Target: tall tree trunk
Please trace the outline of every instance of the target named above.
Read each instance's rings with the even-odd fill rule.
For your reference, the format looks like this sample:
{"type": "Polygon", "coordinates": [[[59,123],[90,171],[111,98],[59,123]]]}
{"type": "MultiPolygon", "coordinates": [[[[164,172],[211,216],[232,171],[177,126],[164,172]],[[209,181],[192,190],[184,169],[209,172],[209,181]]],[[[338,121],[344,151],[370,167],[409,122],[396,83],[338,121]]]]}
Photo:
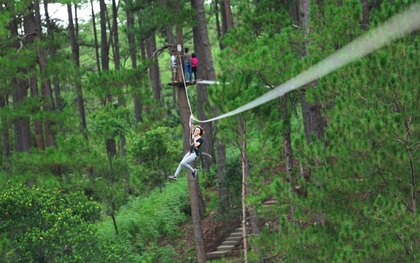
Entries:
{"type": "MultiPolygon", "coordinates": [[[[1,133],[3,149],[3,155],[4,163],[8,163],[10,156],[11,153],[9,137],[9,123],[6,118],[2,115],[1,117],[1,121],[2,125],[0,129],[1,129],[1,133]]],[[[0,97],[0,109],[4,109],[7,106],[6,101],[8,101],[8,96],[6,95],[1,94],[0,97]]]]}
{"type": "Polygon", "coordinates": [[[362,17],[361,26],[363,30],[367,30],[370,22],[369,19],[369,4],[368,0],[361,0],[362,8],[362,17]]]}
{"type": "MultiPolygon", "coordinates": [[[[44,99],[43,108],[45,112],[54,112],[55,108],[54,100],[52,92],[51,85],[49,78],[46,76],[47,60],[46,54],[44,48],[38,44],[37,49],[37,54],[38,62],[40,70],[41,81],[42,95],[44,99]]],[[[55,124],[54,121],[47,119],[44,124],[45,130],[45,139],[46,147],[56,147],[56,133],[54,129],[55,124]]],[[[31,20],[33,20],[36,30],[34,35],[35,39],[42,39],[41,20],[39,5],[39,1],[36,0],[34,4],[35,10],[35,18],[32,14],[28,14],[31,20]]]]}
{"type": "MultiPolygon", "coordinates": [[[[72,57],[74,63],[76,67],[77,72],[80,72],[80,63],[79,46],[76,37],[75,28],[73,22],[73,20],[71,4],[67,4],[68,18],[69,26],[68,24],[70,43],[71,43],[72,57]]],[[[88,139],[87,132],[86,114],[85,113],[84,101],[80,76],[80,74],[76,74],[75,79],[76,92],[77,96],[78,109],[79,113],[80,131],[83,135],[85,139],[88,139]]]]}
{"type": "MultiPolygon", "coordinates": [[[[30,91],[30,97],[38,99],[39,94],[38,83],[37,79],[36,66],[34,65],[28,68],[29,83],[30,91]]],[[[34,122],[35,144],[37,148],[41,150],[45,150],[44,133],[43,128],[42,121],[38,119],[35,119],[34,122]]],[[[35,30],[34,26],[33,21],[27,21],[26,27],[28,31],[32,32],[35,30]]],[[[28,34],[26,38],[28,44],[34,45],[34,34],[28,34]]],[[[32,115],[36,115],[42,109],[38,106],[33,108],[32,115]]]]}
{"type": "MultiPolygon", "coordinates": [[[[168,25],[166,26],[165,27],[165,32],[168,44],[174,46],[170,48],[170,55],[172,55],[172,50],[175,50],[176,52],[176,43],[175,38],[173,32],[173,26],[168,25]]],[[[176,89],[172,89],[172,103],[173,107],[176,107],[176,89]]],[[[168,9],[168,0],[162,0],[162,4],[167,11],[168,9]]],[[[176,80],[176,72],[175,74],[175,78],[173,75],[172,77],[172,81],[175,82],[176,80]]],[[[171,67],[171,72],[173,69],[171,65],[171,67]]]]}
{"type": "MultiPolygon", "coordinates": [[[[14,122],[15,148],[16,152],[25,152],[29,151],[30,147],[30,130],[29,119],[26,117],[17,117],[14,122]]],[[[28,82],[18,77],[13,77],[12,83],[15,88],[13,95],[13,108],[16,109],[21,107],[24,100],[27,96],[27,92],[28,82]]],[[[18,71],[22,72],[22,68],[18,71]]]]}
{"type": "Polygon", "coordinates": [[[249,174],[248,165],[248,158],[246,154],[246,124],[245,120],[240,116],[239,125],[239,146],[241,155],[242,173],[242,218],[243,237],[244,255],[244,262],[247,263],[248,261],[248,235],[247,231],[248,227],[247,220],[247,206],[245,201],[247,196],[248,187],[247,182],[249,174]]]}
{"type": "MultiPolygon", "coordinates": [[[[19,116],[15,119],[14,123],[15,145],[15,150],[21,152],[26,152],[30,150],[31,145],[30,122],[28,117],[19,116]]],[[[22,79],[19,77],[13,77],[12,83],[15,88],[13,92],[13,108],[15,109],[21,107],[23,102],[28,96],[28,91],[27,91],[29,84],[27,80],[22,79]]],[[[17,23],[15,20],[10,23],[9,29],[12,36],[18,36],[18,28],[17,23]]],[[[29,18],[25,16],[24,19],[24,27],[25,33],[29,34],[32,30],[29,18]]],[[[20,45],[17,41],[12,45],[17,49],[19,49],[20,45]]],[[[18,72],[24,73],[22,72],[26,71],[22,68],[18,68],[18,72]]]]}
{"type": "MultiPolygon", "coordinates": [[[[199,23],[193,28],[194,38],[194,49],[200,62],[197,73],[199,78],[209,80],[216,80],[210,44],[207,27],[207,23],[204,5],[204,0],[191,0],[192,8],[197,11],[197,15],[196,19],[199,23]]],[[[202,151],[203,151],[209,154],[214,158],[203,158],[203,166],[207,171],[215,162],[215,155],[213,139],[214,138],[212,125],[209,121],[201,124],[205,130],[207,134],[206,138],[206,142],[202,147],[202,151]]],[[[198,109],[199,119],[207,119],[206,110],[211,110],[211,106],[208,99],[207,85],[201,84],[197,84],[198,109]]]]}
{"type": "MultiPolygon", "coordinates": [[[[43,128],[42,122],[40,120],[36,119],[32,122],[34,122],[35,144],[37,148],[41,150],[45,150],[45,145],[43,133],[44,133],[43,128]]],[[[28,72],[30,77],[29,78],[30,94],[32,98],[36,98],[39,96],[38,83],[36,73],[36,69],[34,65],[33,67],[29,68],[28,72]]],[[[40,107],[35,107],[34,109],[33,107],[32,115],[36,115],[40,111],[40,107]]]]}
{"type": "MultiPolygon", "coordinates": [[[[133,14],[131,10],[132,0],[126,0],[126,4],[127,6],[126,10],[127,24],[127,36],[129,45],[131,64],[133,69],[137,69],[137,58],[136,41],[133,30],[134,30],[134,22],[135,22],[133,14]]],[[[134,115],[136,120],[136,124],[137,124],[142,121],[142,105],[140,95],[139,96],[140,93],[137,86],[133,93],[134,105],[134,115]]]]}
{"type": "MultiPolygon", "coordinates": [[[[201,219],[204,214],[204,204],[201,198],[201,190],[198,182],[199,178],[193,180],[191,173],[187,170],[188,178],[188,182],[191,206],[193,225],[196,255],[196,262],[205,262],[206,258],[203,235],[202,223],[201,219]]],[[[183,152],[189,151],[190,146],[191,135],[190,126],[190,113],[188,105],[186,90],[184,86],[177,86],[178,101],[181,118],[181,122],[183,130],[183,152]]],[[[175,25],[176,31],[176,42],[183,47],[183,42],[182,29],[181,25],[177,24],[175,25]]],[[[176,5],[176,9],[179,10],[180,4],[176,5]]],[[[180,69],[182,65],[178,64],[178,69],[180,69]]],[[[178,73],[178,77],[182,76],[178,73]]],[[[207,142],[207,135],[206,140],[207,142]]]]}
{"type": "MultiPolygon", "coordinates": [[[[2,124],[0,128],[1,137],[3,148],[2,155],[3,153],[4,164],[2,168],[7,169],[8,164],[11,152],[10,144],[9,131],[10,124],[8,120],[7,116],[1,115],[0,120],[2,124]]],[[[8,96],[9,98],[8,92],[0,92],[0,109],[5,109],[8,105],[8,96]]],[[[14,36],[14,39],[18,39],[16,38],[17,32],[17,26],[13,26],[9,24],[9,30],[11,34],[9,35],[14,36]]],[[[0,12],[4,12],[3,11],[8,9],[8,5],[7,3],[3,5],[0,5],[0,12]]],[[[15,23],[16,20],[12,19],[10,19],[11,23],[15,23]]],[[[2,45],[2,42],[0,42],[0,45],[2,45]]],[[[15,45],[16,49],[17,45],[15,45]]]]}
{"type": "Polygon", "coordinates": [[[153,62],[150,66],[149,71],[153,94],[155,101],[161,103],[161,92],[162,86],[159,67],[158,63],[153,59],[153,54],[156,49],[156,44],[155,35],[153,32],[146,40],[146,46],[147,58],[150,60],[154,60],[153,62]]]}
{"type": "MultiPolygon", "coordinates": [[[[38,99],[39,93],[38,85],[36,68],[35,64],[29,67],[28,69],[30,96],[34,98],[38,99]]],[[[34,119],[34,124],[35,142],[36,148],[41,150],[45,150],[44,133],[43,128],[42,121],[38,119],[34,119]]],[[[25,32],[33,32],[37,30],[34,26],[34,21],[30,21],[28,16],[25,23],[24,21],[25,32]]],[[[33,45],[35,42],[34,34],[27,34],[26,40],[29,45],[33,45]]],[[[37,115],[41,109],[40,106],[32,108],[32,115],[37,115]]]]}
{"type": "MultiPolygon", "coordinates": [[[[248,189],[252,181],[250,173],[250,169],[249,160],[247,153],[247,136],[246,121],[244,117],[239,117],[239,139],[242,165],[243,181],[242,179],[243,188],[242,192],[243,218],[243,226],[244,250],[244,255],[248,254],[245,250],[247,247],[248,240],[247,239],[247,232],[246,213],[248,210],[249,218],[249,224],[251,228],[251,235],[256,237],[260,235],[259,218],[253,208],[246,206],[245,200],[247,196],[248,189]]],[[[260,255],[261,251],[259,247],[255,245],[254,250],[256,254],[260,255]]],[[[257,262],[264,262],[261,257],[257,262]]],[[[245,256],[245,262],[247,262],[247,257],[245,256]]]]}
{"type": "MultiPolygon", "coordinates": [[[[52,41],[54,44],[54,35],[52,26],[53,26],[50,19],[48,9],[48,0],[44,0],[44,12],[47,29],[47,33],[49,41],[52,41]]],[[[53,76],[53,85],[54,89],[53,89],[55,97],[55,103],[58,111],[62,111],[61,91],[60,88],[59,82],[57,76],[53,76]]],[[[56,45],[52,45],[49,49],[49,53],[51,58],[55,58],[56,54],[56,45]]]]}
{"type": "Polygon", "coordinates": [[[118,12],[117,5],[115,0],[112,0],[112,33],[114,49],[114,61],[115,69],[118,70],[120,69],[120,56],[119,43],[118,24],[118,12]]]}
{"type": "MultiPolygon", "coordinates": [[[[170,25],[166,25],[165,28],[165,34],[167,38],[167,43],[170,44],[175,45],[175,40],[174,35],[172,29],[174,28],[170,25]]],[[[160,0],[161,3],[165,10],[172,11],[168,9],[168,0],[160,0]]]]}
{"type": "MultiPolygon", "coordinates": [[[[188,182],[190,197],[193,226],[196,254],[196,262],[206,262],[206,256],[204,247],[204,243],[202,226],[202,222],[201,220],[202,214],[200,211],[199,185],[197,179],[193,179],[190,171],[187,171],[188,177],[188,182]]],[[[190,147],[191,133],[189,124],[190,122],[190,114],[187,99],[186,91],[184,86],[178,86],[178,101],[180,110],[182,127],[183,127],[183,146],[184,152],[188,151],[190,147]]]]}
{"type": "MultiPolygon", "coordinates": [[[[112,0],[112,32],[114,56],[114,62],[115,70],[120,70],[120,53],[119,42],[118,19],[118,8],[117,4],[115,0],[112,0]]],[[[120,137],[120,151],[122,156],[126,156],[126,152],[125,148],[126,144],[126,139],[124,134],[123,133],[120,137]]],[[[123,106],[125,106],[125,100],[122,90],[121,92],[118,99],[118,105],[123,106]]],[[[122,86],[121,89],[123,88],[122,86]]]]}
{"type": "MultiPolygon", "coordinates": [[[[106,7],[105,0],[99,0],[100,4],[100,15],[101,35],[101,62],[102,70],[109,70],[109,47],[107,37],[107,33],[106,22],[107,24],[106,15],[107,9],[106,7]]],[[[112,101],[107,101],[110,102],[112,101]]]]}
{"type": "Polygon", "coordinates": [[[97,67],[97,71],[100,72],[101,70],[101,62],[99,54],[99,48],[97,32],[96,27],[96,22],[94,9],[93,4],[93,0],[90,0],[92,17],[92,23],[94,36],[95,48],[96,61],[97,67]]]}
{"type": "Polygon", "coordinates": [[[223,36],[230,30],[234,28],[234,22],[231,7],[230,0],[222,0],[221,10],[222,18],[222,36],[223,36]]]}
{"type": "MultiPolygon", "coordinates": [[[[106,16],[107,10],[104,0],[100,0],[100,12],[101,34],[101,61],[102,71],[109,71],[109,46],[107,38],[107,30],[106,26],[107,22],[106,16]]],[[[114,157],[117,152],[116,147],[116,143],[114,138],[106,138],[105,141],[107,152],[110,162],[112,162],[112,157],[114,157]]],[[[112,98],[111,94],[107,94],[105,99],[104,104],[112,103],[112,98]]],[[[110,165],[112,168],[112,163],[110,165]]]]}
{"type": "Polygon", "coordinates": [[[224,49],[224,46],[221,40],[222,40],[222,27],[220,23],[219,14],[219,9],[221,13],[222,12],[220,7],[218,6],[220,5],[219,0],[215,0],[214,2],[213,0],[215,11],[215,19],[216,27],[217,37],[219,44],[220,51],[224,49]]]}
{"type": "MultiPolygon", "coordinates": [[[[289,111],[288,113],[287,97],[285,97],[289,95],[285,94],[280,100],[281,107],[280,108],[283,124],[284,129],[283,132],[283,141],[285,157],[286,167],[286,172],[290,185],[290,192],[296,192],[297,175],[293,175],[293,155],[291,143],[291,129],[289,111]]],[[[290,214],[293,221],[294,217],[295,206],[292,204],[290,207],[290,214]]]]}
{"type": "MultiPolygon", "coordinates": [[[[217,155],[218,176],[219,180],[219,198],[221,205],[222,210],[222,214],[226,214],[230,209],[231,205],[230,202],[230,198],[227,183],[225,171],[224,166],[225,168],[226,160],[226,147],[216,135],[217,155]]],[[[217,134],[216,131],[215,134],[217,134]]]]}
{"type": "MultiPolygon", "coordinates": [[[[315,134],[318,139],[322,139],[326,126],[323,119],[321,111],[321,104],[317,102],[317,100],[313,103],[307,103],[305,92],[301,96],[301,104],[303,120],[304,124],[304,128],[307,144],[310,144],[311,140],[311,135],[315,134]]],[[[303,44],[302,51],[303,56],[308,56],[308,43],[307,39],[309,32],[309,27],[310,5],[309,0],[300,0],[299,5],[300,23],[302,31],[303,29],[305,39],[303,44]]],[[[310,176],[310,172],[309,168],[304,168],[304,174],[305,178],[309,180],[310,176]]]]}

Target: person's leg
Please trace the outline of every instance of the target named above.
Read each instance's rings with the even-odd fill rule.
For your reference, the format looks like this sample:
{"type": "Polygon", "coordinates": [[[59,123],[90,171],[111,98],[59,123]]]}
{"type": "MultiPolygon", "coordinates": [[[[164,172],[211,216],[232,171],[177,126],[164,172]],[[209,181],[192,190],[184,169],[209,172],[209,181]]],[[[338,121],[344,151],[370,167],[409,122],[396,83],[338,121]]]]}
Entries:
{"type": "Polygon", "coordinates": [[[189,157],[190,153],[191,152],[187,152],[179,164],[174,175],[176,178],[179,175],[182,169],[184,161],[189,157]]]}
{"type": "Polygon", "coordinates": [[[191,63],[187,63],[187,70],[188,74],[187,75],[188,77],[186,78],[188,82],[192,82],[192,70],[191,63]]]}
{"type": "Polygon", "coordinates": [[[190,166],[189,163],[193,162],[196,158],[196,155],[194,151],[193,153],[189,153],[189,155],[181,161],[180,165],[183,166],[192,172],[194,172],[195,169],[190,166]]]}
{"type": "Polygon", "coordinates": [[[184,73],[183,71],[184,75],[184,78],[185,82],[188,82],[188,64],[186,63],[184,63],[184,73]]]}
{"type": "Polygon", "coordinates": [[[194,79],[196,82],[197,78],[196,75],[197,67],[193,67],[192,70],[192,71],[194,75],[194,79]]]}

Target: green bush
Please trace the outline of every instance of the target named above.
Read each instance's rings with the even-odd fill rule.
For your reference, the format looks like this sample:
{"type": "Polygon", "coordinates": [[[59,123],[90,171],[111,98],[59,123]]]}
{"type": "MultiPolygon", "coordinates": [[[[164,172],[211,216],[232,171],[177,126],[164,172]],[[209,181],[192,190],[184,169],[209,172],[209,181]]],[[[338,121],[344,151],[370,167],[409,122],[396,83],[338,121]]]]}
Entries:
{"type": "Polygon", "coordinates": [[[98,244],[96,235],[97,229],[95,222],[100,216],[100,207],[98,203],[90,201],[80,192],[65,193],[57,189],[33,188],[22,185],[11,185],[0,192],[0,233],[3,238],[0,257],[5,262],[105,262],[109,255],[108,250],[104,249],[98,244]]]}
{"type": "Polygon", "coordinates": [[[99,223],[99,236],[102,242],[117,244],[125,244],[126,248],[130,251],[130,255],[124,258],[124,262],[169,262],[164,260],[171,258],[171,262],[177,262],[176,255],[174,248],[177,244],[160,246],[161,238],[165,237],[165,243],[170,243],[171,240],[179,237],[182,233],[179,227],[180,223],[184,222],[189,218],[190,210],[190,206],[187,182],[184,177],[173,183],[168,184],[162,190],[156,189],[147,197],[140,197],[132,200],[125,206],[120,209],[115,217],[116,225],[117,223],[118,235],[116,232],[112,218],[99,223]]]}

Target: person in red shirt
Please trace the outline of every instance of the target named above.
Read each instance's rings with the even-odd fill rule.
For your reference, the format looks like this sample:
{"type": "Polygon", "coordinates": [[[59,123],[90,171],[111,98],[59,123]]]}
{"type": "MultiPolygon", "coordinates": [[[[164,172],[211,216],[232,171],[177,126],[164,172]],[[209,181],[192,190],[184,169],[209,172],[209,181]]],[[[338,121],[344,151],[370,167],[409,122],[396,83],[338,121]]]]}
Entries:
{"type": "Polygon", "coordinates": [[[197,75],[196,77],[197,72],[198,60],[195,54],[193,52],[191,60],[192,72],[194,75],[194,81],[198,80],[197,79],[197,75]]]}

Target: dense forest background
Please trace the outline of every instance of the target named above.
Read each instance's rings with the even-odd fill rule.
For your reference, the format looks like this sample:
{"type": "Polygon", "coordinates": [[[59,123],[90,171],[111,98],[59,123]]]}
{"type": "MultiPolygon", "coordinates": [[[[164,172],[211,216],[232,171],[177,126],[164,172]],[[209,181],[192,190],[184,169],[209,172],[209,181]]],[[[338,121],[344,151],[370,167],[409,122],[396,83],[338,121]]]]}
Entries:
{"type": "Polygon", "coordinates": [[[202,121],[237,109],[303,72],[346,45],[381,25],[391,17],[420,2],[415,0],[124,0],[43,0],[0,0],[0,147],[0,262],[204,262],[211,247],[209,226],[223,238],[233,225],[246,225],[243,251],[235,257],[220,259],[221,262],[415,262],[420,260],[420,223],[418,215],[418,178],[420,167],[420,37],[418,29],[351,63],[278,98],[236,115],[211,122],[194,122],[205,128],[203,154],[195,163],[199,170],[198,179],[193,179],[184,169],[177,182],[168,181],[188,147],[190,114],[202,121]],[[170,53],[178,44],[189,49],[199,58],[198,79],[214,81],[218,84],[172,85],[170,53]],[[264,207],[266,199],[276,201],[274,206],[264,207]],[[186,235],[184,226],[191,226],[192,235],[186,235]],[[58,6],[60,17],[51,14],[58,6]]]}

